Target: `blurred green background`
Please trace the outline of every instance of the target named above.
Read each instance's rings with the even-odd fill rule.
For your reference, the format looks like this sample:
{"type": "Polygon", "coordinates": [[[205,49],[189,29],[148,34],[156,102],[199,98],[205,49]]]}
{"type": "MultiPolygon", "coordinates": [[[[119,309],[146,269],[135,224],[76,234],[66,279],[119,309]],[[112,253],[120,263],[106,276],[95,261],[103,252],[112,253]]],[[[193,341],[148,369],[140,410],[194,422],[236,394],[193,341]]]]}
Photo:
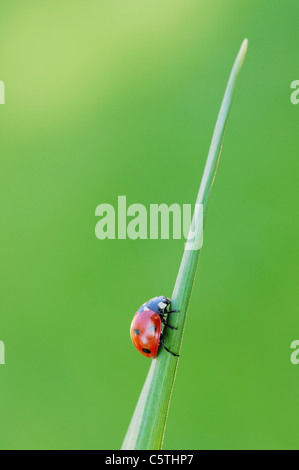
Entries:
{"type": "Polygon", "coordinates": [[[164,444],[164,449],[277,449],[298,448],[299,368],[290,363],[290,343],[299,337],[298,298],[298,129],[299,107],[290,104],[290,83],[298,78],[298,0],[255,0],[246,3],[235,0],[140,0],[31,1],[2,0],[0,8],[0,78],[6,85],[6,105],[0,107],[1,308],[0,338],[6,345],[6,366],[0,366],[0,448],[5,449],[119,449],[150,365],[132,346],[128,332],[132,317],[139,306],[154,295],[171,295],[182,254],[184,241],[119,240],[100,241],[95,238],[95,207],[103,202],[116,204],[118,195],[126,195],[129,203],[194,203],[217,115],[231,68],[243,38],[249,37],[248,55],[241,74],[226,135],[219,171],[211,198],[199,269],[192,297],[164,444]]]}

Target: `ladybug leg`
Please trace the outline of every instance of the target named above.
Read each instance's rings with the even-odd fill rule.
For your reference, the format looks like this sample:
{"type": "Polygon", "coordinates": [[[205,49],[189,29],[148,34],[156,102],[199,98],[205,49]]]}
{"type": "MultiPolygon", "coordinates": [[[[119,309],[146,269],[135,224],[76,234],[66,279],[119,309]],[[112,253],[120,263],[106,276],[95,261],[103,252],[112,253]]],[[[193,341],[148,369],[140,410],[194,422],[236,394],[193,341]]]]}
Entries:
{"type": "Polygon", "coordinates": [[[163,317],[162,316],[161,320],[163,324],[173,330],[177,330],[178,328],[172,326],[167,323],[163,317]]]}
{"type": "Polygon", "coordinates": [[[179,357],[179,354],[176,354],[169,350],[165,345],[163,336],[161,333],[160,340],[161,344],[167,352],[168,352],[175,357],[179,357]]]}
{"type": "Polygon", "coordinates": [[[170,313],[178,313],[181,311],[179,310],[170,310],[166,312],[169,314],[170,313]]]}

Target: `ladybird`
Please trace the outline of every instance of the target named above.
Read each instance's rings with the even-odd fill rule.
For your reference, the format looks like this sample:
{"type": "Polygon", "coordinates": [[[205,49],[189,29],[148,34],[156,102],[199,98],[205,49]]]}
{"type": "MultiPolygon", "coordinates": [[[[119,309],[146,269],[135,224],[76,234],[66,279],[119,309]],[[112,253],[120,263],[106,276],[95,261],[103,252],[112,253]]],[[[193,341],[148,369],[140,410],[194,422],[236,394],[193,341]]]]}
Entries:
{"type": "Polygon", "coordinates": [[[164,339],[162,333],[162,324],[171,329],[178,329],[166,323],[166,318],[168,314],[178,312],[177,310],[167,310],[171,303],[171,300],[163,295],[152,299],[142,305],[136,313],[131,324],[130,332],[132,341],[138,351],[145,356],[153,359],[156,358],[158,352],[159,344],[161,344],[165,349],[167,351],[174,356],[180,356],[172,352],[165,346],[164,339]]]}

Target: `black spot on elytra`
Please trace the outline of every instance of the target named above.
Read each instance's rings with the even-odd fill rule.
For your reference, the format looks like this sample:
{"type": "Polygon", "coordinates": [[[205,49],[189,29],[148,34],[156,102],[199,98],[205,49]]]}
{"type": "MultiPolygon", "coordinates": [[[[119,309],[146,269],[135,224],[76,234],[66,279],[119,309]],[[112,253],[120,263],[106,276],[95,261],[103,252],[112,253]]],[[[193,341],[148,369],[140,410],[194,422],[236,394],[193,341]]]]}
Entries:
{"type": "Polygon", "coordinates": [[[155,332],[156,330],[156,329],[155,325],[152,325],[148,327],[148,331],[151,332],[155,332]]]}
{"type": "Polygon", "coordinates": [[[140,335],[140,331],[139,330],[135,328],[134,331],[135,336],[136,335],[140,335]]]}
{"type": "Polygon", "coordinates": [[[151,351],[145,348],[143,348],[142,351],[147,354],[150,354],[151,352],[151,351]]]}

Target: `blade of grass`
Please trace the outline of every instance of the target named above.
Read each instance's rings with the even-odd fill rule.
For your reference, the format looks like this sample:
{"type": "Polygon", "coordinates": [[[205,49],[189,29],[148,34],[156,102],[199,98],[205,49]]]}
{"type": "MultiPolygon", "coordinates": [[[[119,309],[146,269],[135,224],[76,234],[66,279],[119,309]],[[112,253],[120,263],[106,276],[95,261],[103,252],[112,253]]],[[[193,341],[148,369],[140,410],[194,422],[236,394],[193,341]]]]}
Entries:
{"type": "MultiPolygon", "coordinates": [[[[122,449],[137,450],[145,449],[158,450],[162,447],[168,411],[178,363],[178,358],[172,356],[161,348],[157,359],[153,360],[122,447],[122,449]]],[[[203,204],[203,218],[198,217],[195,229],[197,233],[203,230],[203,226],[206,216],[209,197],[216,173],[222,146],[223,139],[233,96],[238,76],[246,55],[248,41],[244,40],[233,67],[225,93],[214,132],[206,164],[197,199],[197,204],[203,204]]],[[[180,267],[173,293],[171,308],[180,310],[180,314],[172,315],[172,325],[179,329],[176,331],[165,330],[164,335],[166,343],[170,350],[179,353],[181,347],[186,316],[199,258],[200,250],[185,250],[180,267]]]]}

